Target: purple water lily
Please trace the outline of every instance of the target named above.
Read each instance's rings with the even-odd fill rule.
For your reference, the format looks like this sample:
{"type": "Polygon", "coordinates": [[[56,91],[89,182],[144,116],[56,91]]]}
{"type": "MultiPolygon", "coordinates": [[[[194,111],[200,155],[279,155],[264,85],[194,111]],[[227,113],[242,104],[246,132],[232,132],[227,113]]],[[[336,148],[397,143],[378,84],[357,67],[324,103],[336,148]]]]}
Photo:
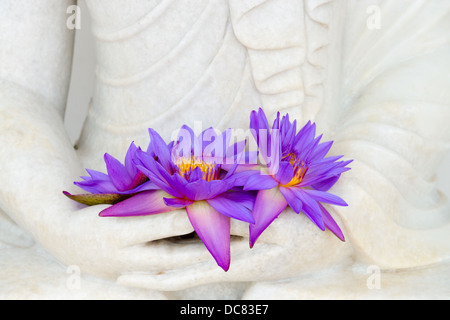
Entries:
{"type": "Polygon", "coordinates": [[[309,122],[296,133],[296,121],[290,123],[288,114],[280,120],[280,115],[278,114],[271,128],[262,109],[251,112],[250,127],[257,142],[261,158],[265,164],[263,170],[253,170],[239,173],[245,177],[244,190],[258,190],[253,210],[255,223],[249,225],[250,237],[250,247],[254,245],[259,236],[288,205],[297,213],[302,212],[322,230],[329,229],[341,240],[345,241],[342,231],[322,203],[343,206],[347,206],[346,202],[339,197],[327,192],[338,180],[341,174],[351,168],[346,167],[351,161],[338,161],[342,156],[325,157],[332,145],[332,141],[320,143],[322,136],[315,137],[316,133],[316,127],[314,123],[309,122]]]}
{"type": "MultiPolygon", "coordinates": [[[[82,176],[82,181],[74,182],[75,185],[88,192],[88,193],[73,195],[66,191],[62,191],[66,196],[76,201],[87,205],[104,204],[116,204],[138,193],[150,190],[159,189],[143,173],[138,170],[135,164],[136,151],[141,150],[132,142],[126,154],[124,164],[112,156],[107,153],[103,156],[106,166],[107,174],[91,169],[85,169],[90,176],[82,176]]],[[[147,154],[155,156],[155,151],[150,143],[147,154]]]]}
{"type": "Polygon", "coordinates": [[[220,267],[227,271],[230,265],[230,218],[236,219],[251,223],[255,222],[251,213],[254,201],[254,193],[235,188],[235,181],[233,174],[245,143],[230,144],[230,130],[218,134],[211,128],[196,136],[189,127],[183,126],[179,132],[176,142],[170,149],[154,131],[154,147],[158,150],[156,158],[147,153],[138,150],[136,160],[137,168],[142,172],[161,190],[159,195],[149,192],[135,196],[103,211],[101,216],[124,216],[149,214],[148,208],[152,208],[153,212],[162,212],[179,208],[185,208],[189,219],[194,229],[220,267]]]}
{"type": "Polygon", "coordinates": [[[309,122],[297,132],[297,123],[289,121],[289,114],[281,118],[279,112],[270,129],[263,109],[250,113],[250,128],[258,147],[257,156],[263,162],[259,165],[253,163],[255,152],[244,152],[245,141],[231,144],[231,130],[218,133],[210,127],[197,136],[187,125],[181,128],[175,140],[167,144],[155,130],[149,129],[150,141],[147,151],[143,151],[133,143],[129,147],[123,164],[107,153],[104,157],[107,173],[87,169],[88,175],[74,183],[88,193],[73,195],[64,191],[65,196],[87,205],[104,204],[114,204],[100,212],[101,217],[116,217],[150,215],[185,208],[189,219],[195,231],[220,267],[227,272],[230,265],[230,222],[232,218],[249,223],[250,243],[251,248],[261,234],[288,205],[297,213],[303,213],[322,230],[328,229],[345,242],[343,233],[323,204],[346,206],[345,201],[327,191],[336,183],[343,172],[350,170],[347,166],[351,161],[340,161],[342,156],[325,157],[334,142],[320,142],[322,135],[316,137],[316,125],[309,122]]]}

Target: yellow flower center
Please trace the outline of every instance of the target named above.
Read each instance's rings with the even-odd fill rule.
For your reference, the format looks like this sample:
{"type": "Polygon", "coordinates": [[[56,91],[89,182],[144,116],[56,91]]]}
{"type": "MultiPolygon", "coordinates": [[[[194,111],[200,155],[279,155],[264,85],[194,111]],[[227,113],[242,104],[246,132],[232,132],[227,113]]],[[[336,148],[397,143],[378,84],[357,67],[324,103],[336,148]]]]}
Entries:
{"type": "Polygon", "coordinates": [[[303,161],[298,159],[296,155],[292,153],[288,154],[281,159],[284,160],[289,159],[290,164],[293,165],[294,169],[294,173],[293,177],[288,183],[283,186],[288,187],[289,187],[297,185],[302,181],[306,173],[307,169],[308,169],[306,165],[303,161]]]}
{"type": "Polygon", "coordinates": [[[202,174],[202,178],[207,181],[215,180],[219,178],[220,167],[216,165],[215,161],[209,161],[203,157],[203,159],[198,157],[191,156],[189,157],[182,157],[177,159],[175,163],[177,165],[179,173],[182,176],[186,179],[189,179],[191,173],[195,168],[200,168],[202,174]]]}

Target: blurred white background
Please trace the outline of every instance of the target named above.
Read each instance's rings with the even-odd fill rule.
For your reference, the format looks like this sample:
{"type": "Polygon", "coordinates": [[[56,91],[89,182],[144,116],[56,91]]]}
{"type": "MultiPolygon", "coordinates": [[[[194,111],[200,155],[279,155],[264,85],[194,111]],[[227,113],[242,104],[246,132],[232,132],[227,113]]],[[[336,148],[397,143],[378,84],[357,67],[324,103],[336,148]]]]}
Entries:
{"type": "MultiPolygon", "coordinates": [[[[67,108],[65,118],[66,127],[71,140],[75,144],[81,131],[93,91],[95,78],[95,52],[94,43],[91,31],[91,26],[89,14],[84,0],[79,0],[78,3],[80,10],[81,28],[72,32],[76,32],[75,47],[70,89],[69,92],[67,108]]],[[[438,186],[450,199],[450,153],[448,153],[441,164],[436,177],[438,186]]]]}

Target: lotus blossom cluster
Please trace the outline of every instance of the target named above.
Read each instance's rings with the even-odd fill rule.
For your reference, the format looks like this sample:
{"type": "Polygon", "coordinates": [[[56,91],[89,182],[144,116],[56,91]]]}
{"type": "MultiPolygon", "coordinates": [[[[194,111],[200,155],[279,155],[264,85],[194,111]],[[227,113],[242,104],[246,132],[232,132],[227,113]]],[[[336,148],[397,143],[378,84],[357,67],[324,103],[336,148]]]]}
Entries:
{"type": "Polygon", "coordinates": [[[264,111],[260,109],[250,114],[250,130],[257,147],[256,154],[246,149],[247,141],[234,142],[231,128],[220,133],[211,127],[196,135],[190,127],[185,125],[180,128],[175,139],[167,143],[154,129],[149,129],[150,143],[145,151],[131,142],[123,163],[106,153],[104,157],[107,173],[86,169],[89,175],[81,177],[82,181],[73,182],[86,193],[77,194],[63,193],[71,199],[86,205],[112,204],[98,214],[102,217],[119,217],[153,215],[184,208],[193,228],[219,266],[226,272],[230,266],[230,230],[231,218],[249,224],[249,246],[253,247],[260,236],[289,205],[296,214],[304,214],[321,230],[330,229],[340,240],[345,241],[342,231],[323,204],[347,206],[347,202],[327,191],[337,182],[342,173],[350,169],[347,165],[352,161],[341,161],[342,156],[326,156],[332,146],[333,141],[321,142],[322,135],[316,136],[316,125],[309,121],[298,132],[296,120],[291,122],[288,114],[281,118],[279,113],[270,127],[264,111]]]}

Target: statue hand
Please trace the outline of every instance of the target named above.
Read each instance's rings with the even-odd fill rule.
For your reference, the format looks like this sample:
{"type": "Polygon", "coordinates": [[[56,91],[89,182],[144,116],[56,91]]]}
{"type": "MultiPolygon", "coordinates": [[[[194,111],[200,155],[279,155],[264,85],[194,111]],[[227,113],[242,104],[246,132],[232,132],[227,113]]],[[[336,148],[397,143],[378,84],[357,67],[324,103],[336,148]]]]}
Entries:
{"type": "Polygon", "coordinates": [[[218,282],[255,281],[267,281],[290,277],[305,272],[327,267],[351,253],[349,246],[342,242],[329,231],[323,232],[302,214],[297,214],[288,208],[265,230],[253,248],[249,249],[248,223],[232,219],[231,228],[231,264],[227,273],[218,267],[200,240],[187,242],[181,240],[162,243],[158,241],[150,242],[147,247],[150,251],[162,246],[167,248],[167,257],[174,256],[178,258],[170,261],[176,262],[168,272],[156,272],[149,269],[137,269],[133,272],[122,275],[118,278],[118,283],[126,286],[139,287],[165,291],[180,290],[199,285],[218,282]]]}
{"type": "MultiPolygon", "coordinates": [[[[50,220],[50,224],[39,226],[40,243],[58,259],[67,265],[76,265],[80,268],[81,272],[101,277],[116,277],[122,274],[144,270],[159,273],[181,266],[193,263],[199,257],[194,255],[185,256],[183,249],[175,252],[166,252],[171,249],[164,246],[161,239],[179,236],[194,231],[184,211],[175,211],[150,216],[125,218],[99,217],[98,213],[106,207],[106,205],[93,206],[80,208],[67,212],[54,212],[54,218],[50,220]]],[[[70,202],[68,198],[62,200],[70,202]]]]}

